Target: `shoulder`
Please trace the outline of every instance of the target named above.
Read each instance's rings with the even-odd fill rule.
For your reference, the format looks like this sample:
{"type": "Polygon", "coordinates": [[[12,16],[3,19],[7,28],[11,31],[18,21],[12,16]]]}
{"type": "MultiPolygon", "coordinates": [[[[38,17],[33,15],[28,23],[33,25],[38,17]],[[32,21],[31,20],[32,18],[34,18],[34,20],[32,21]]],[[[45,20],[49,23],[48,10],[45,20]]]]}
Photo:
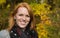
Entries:
{"type": "Polygon", "coordinates": [[[0,33],[0,38],[7,37],[9,37],[9,32],[6,30],[1,30],[0,33]]]}
{"type": "Polygon", "coordinates": [[[31,30],[31,34],[34,38],[38,38],[38,34],[37,31],[33,30],[31,30]]]}
{"type": "Polygon", "coordinates": [[[31,33],[35,35],[37,34],[37,31],[33,30],[31,30],[31,33]]]}

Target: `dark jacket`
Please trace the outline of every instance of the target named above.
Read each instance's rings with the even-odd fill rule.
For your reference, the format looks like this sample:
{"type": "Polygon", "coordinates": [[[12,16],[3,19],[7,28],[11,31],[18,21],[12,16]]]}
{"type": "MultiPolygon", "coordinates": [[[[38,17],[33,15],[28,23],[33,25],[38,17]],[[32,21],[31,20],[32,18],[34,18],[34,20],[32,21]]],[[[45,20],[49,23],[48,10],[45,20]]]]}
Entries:
{"type": "Polygon", "coordinates": [[[19,28],[19,27],[15,25],[11,30],[10,33],[10,37],[13,38],[38,38],[38,35],[36,31],[35,30],[31,30],[29,29],[25,30],[21,28],[19,28]]]}

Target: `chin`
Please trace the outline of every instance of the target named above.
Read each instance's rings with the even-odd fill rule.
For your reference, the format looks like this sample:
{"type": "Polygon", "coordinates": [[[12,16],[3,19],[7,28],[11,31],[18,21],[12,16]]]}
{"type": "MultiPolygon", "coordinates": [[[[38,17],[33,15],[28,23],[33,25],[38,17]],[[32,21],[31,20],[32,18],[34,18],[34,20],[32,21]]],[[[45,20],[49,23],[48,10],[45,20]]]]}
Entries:
{"type": "Polygon", "coordinates": [[[27,28],[25,27],[19,27],[22,28],[27,28]]]}

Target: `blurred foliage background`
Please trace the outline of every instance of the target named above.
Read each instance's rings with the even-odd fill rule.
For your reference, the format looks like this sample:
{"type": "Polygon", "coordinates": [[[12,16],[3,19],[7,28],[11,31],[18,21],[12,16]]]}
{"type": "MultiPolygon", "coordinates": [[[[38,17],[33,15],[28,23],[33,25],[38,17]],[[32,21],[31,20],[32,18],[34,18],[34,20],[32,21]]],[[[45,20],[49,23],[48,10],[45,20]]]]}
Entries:
{"type": "Polygon", "coordinates": [[[11,11],[13,11],[14,7],[18,4],[22,2],[26,2],[29,3],[33,11],[36,21],[36,27],[38,35],[39,38],[60,38],[60,0],[0,0],[0,30],[4,29],[8,27],[8,19],[10,18],[8,18],[11,11]]]}

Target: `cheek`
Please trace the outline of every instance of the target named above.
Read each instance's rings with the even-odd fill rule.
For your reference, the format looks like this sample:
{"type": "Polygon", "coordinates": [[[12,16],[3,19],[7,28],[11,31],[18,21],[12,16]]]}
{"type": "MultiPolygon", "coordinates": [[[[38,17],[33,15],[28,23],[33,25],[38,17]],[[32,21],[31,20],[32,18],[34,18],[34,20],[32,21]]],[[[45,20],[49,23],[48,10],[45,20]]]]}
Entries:
{"type": "Polygon", "coordinates": [[[20,19],[20,16],[16,16],[16,20],[20,19]]]}
{"type": "Polygon", "coordinates": [[[30,21],[30,18],[27,18],[27,21],[30,21]]]}

